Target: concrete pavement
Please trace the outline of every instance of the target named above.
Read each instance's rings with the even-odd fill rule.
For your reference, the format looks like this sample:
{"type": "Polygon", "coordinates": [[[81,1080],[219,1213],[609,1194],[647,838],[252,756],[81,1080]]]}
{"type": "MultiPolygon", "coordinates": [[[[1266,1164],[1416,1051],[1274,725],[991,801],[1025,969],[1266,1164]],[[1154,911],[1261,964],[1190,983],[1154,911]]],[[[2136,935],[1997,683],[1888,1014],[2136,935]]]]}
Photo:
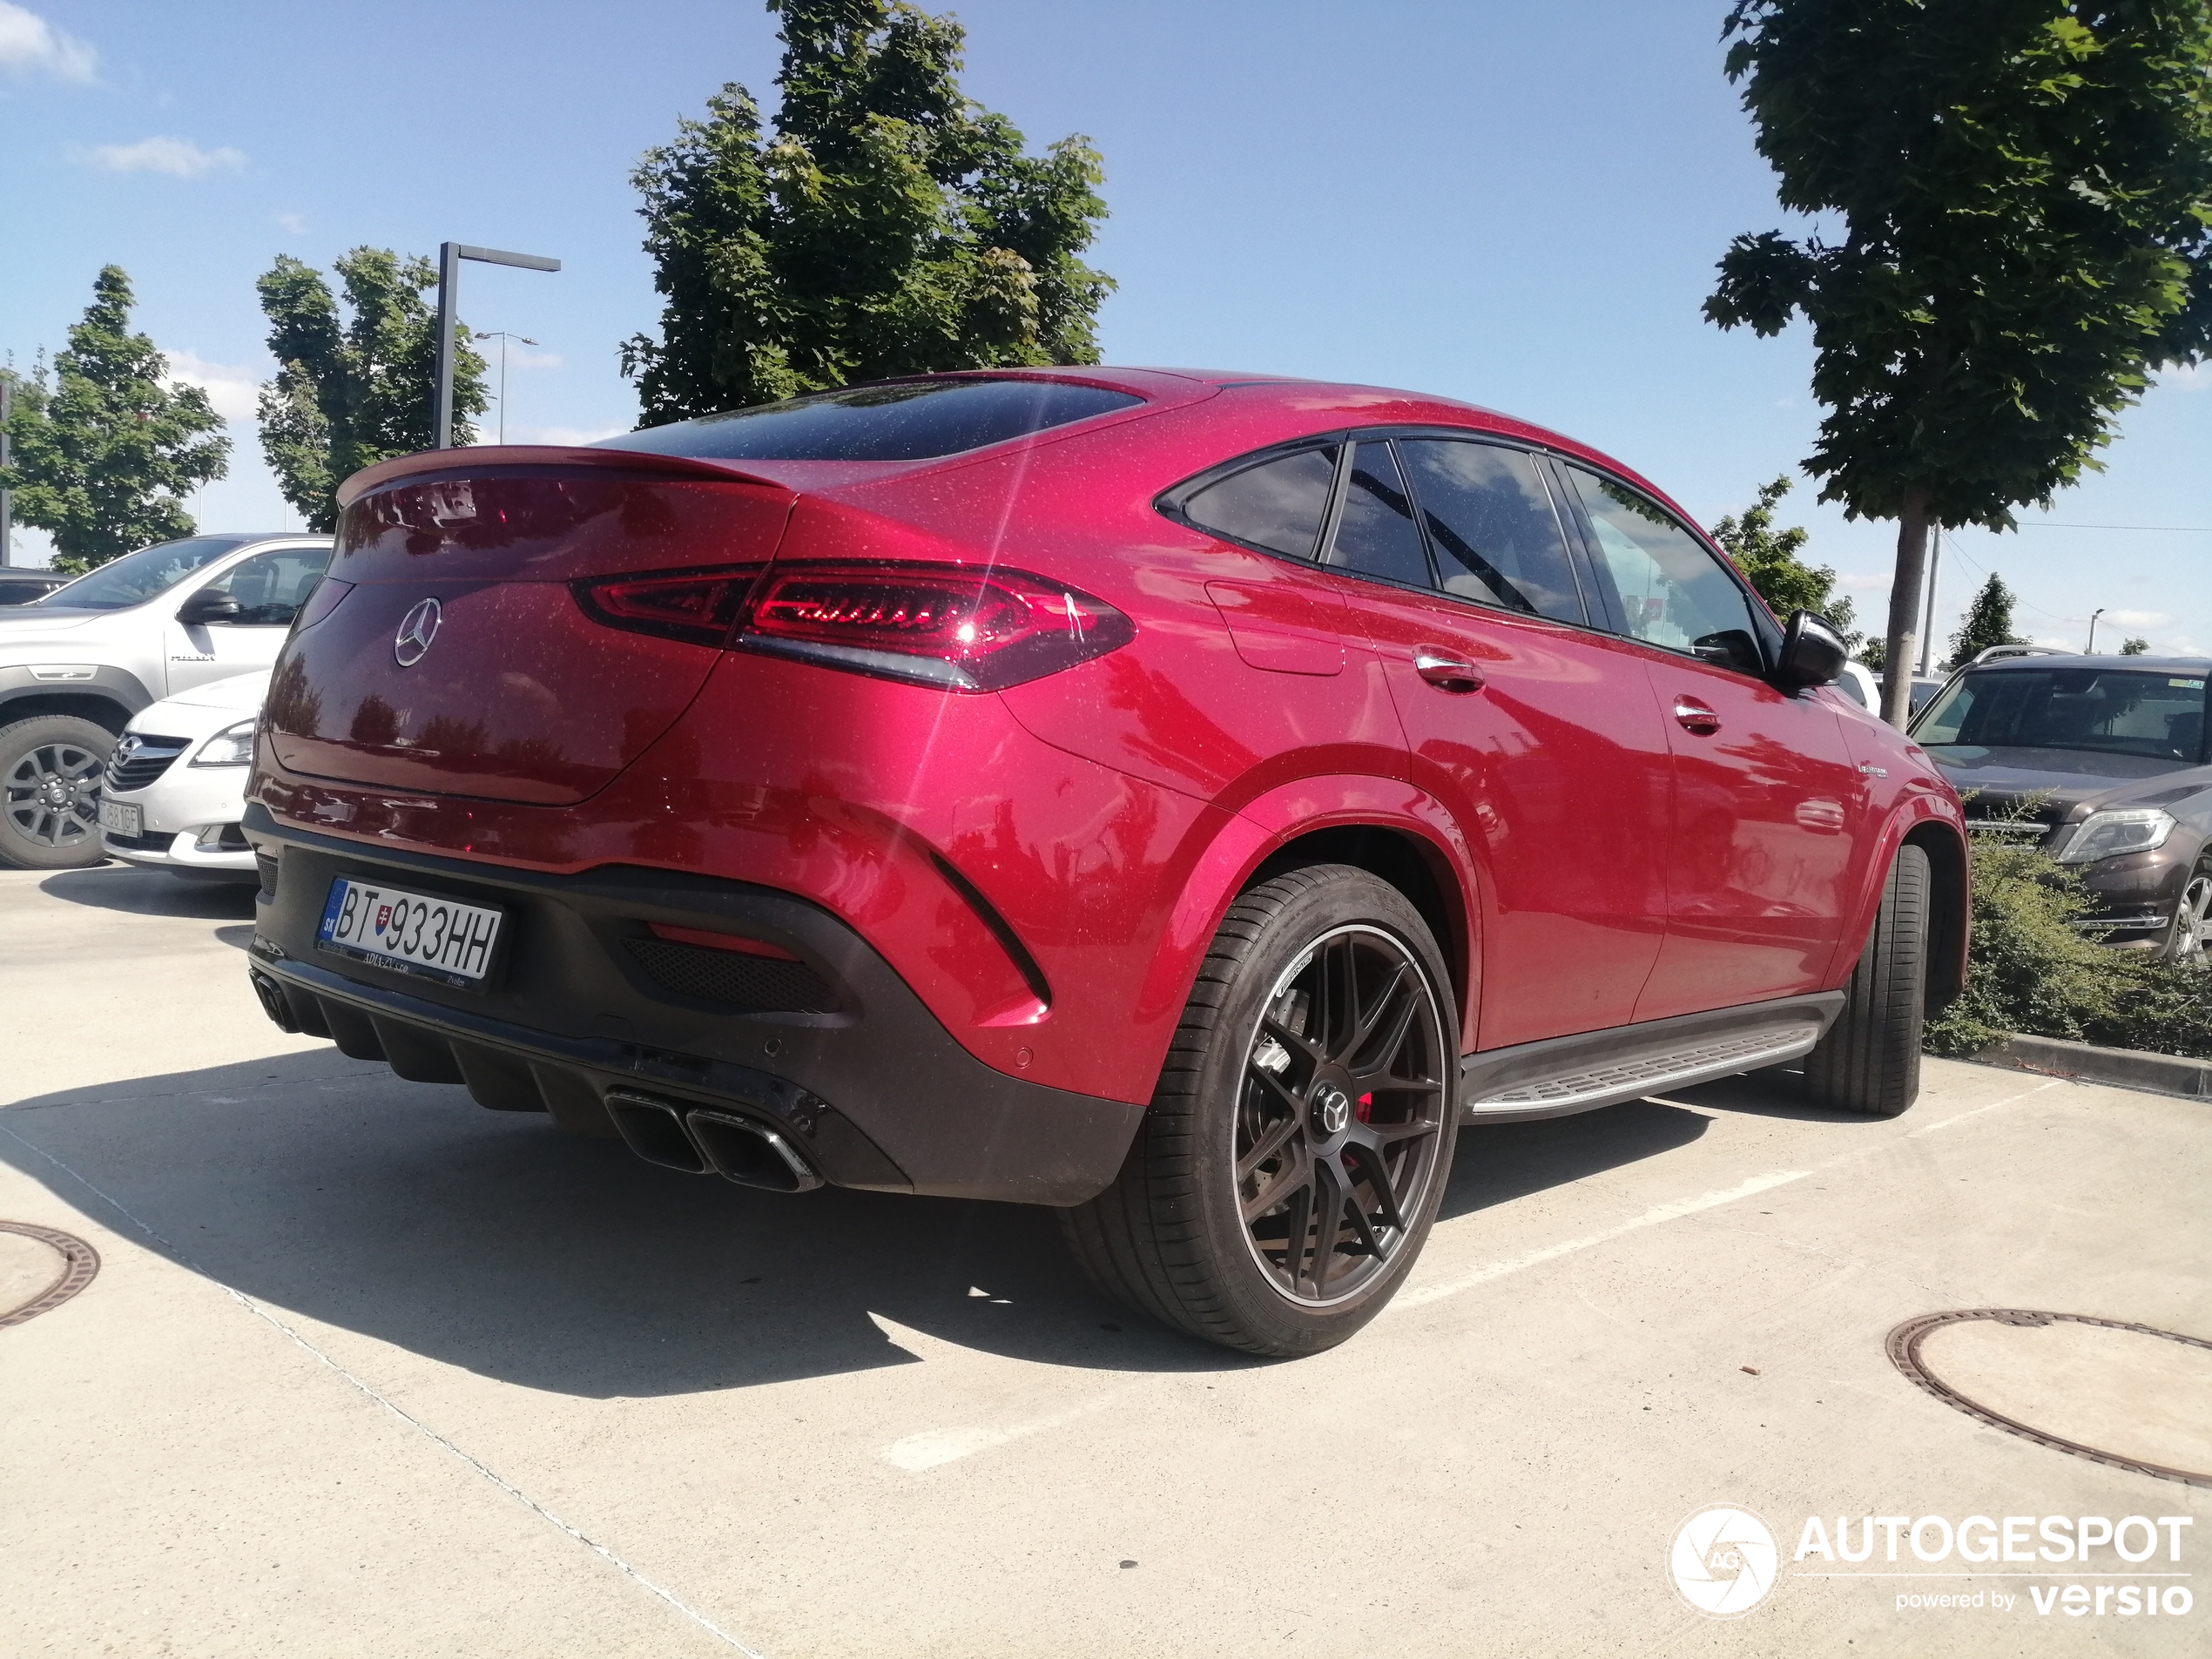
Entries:
{"type": "Polygon", "coordinates": [[[47,877],[0,873],[0,1036],[13,1103],[0,1110],[0,1218],[66,1230],[98,1249],[103,1271],[77,1298],[0,1335],[0,1651],[13,1655],[1217,1655],[2204,1653],[2212,1492],[2087,1461],[1985,1426],[1912,1385],[1884,1353],[1885,1333],[1917,1314],[1995,1305],[2084,1313],[2212,1338],[2212,1234],[2204,1203],[2212,1109],[2197,1103],[1932,1062],[1920,1104],[1888,1123],[1809,1110],[1776,1078],[1742,1079],[1573,1119],[1465,1133],[1442,1220],[1399,1305],[1344,1349],[1297,1364],[1252,1362],[1177,1338],[1098,1298],[1081,1282],[1042,1211],[834,1191],[785,1198],[679,1176],[273,1030],[246,988],[249,898],[111,867],[47,877]],[[1793,1560],[1808,1518],[2173,1517],[2177,1561],[2097,1553],[2071,1567],[1793,1560]],[[1777,1581],[1742,1618],[1709,1619],[1677,1594],[1669,1548],[1686,1519],[1723,1504],[1751,1511],[1778,1540],[1777,1581]],[[2055,1593],[2076,1581],[2185,1592],[2188,1612],[2070,1614],[2055,1593]],[[1906,1608],[1901,1596],[1979,1594],[1981,1607],[1906,1608]]]}

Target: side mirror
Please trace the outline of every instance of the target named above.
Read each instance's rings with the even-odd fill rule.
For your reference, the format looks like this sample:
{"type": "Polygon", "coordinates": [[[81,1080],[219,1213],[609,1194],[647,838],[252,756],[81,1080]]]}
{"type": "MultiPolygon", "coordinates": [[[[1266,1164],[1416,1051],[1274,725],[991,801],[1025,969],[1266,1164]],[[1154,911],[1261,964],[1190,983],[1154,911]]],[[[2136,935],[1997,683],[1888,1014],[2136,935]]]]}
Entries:
{"type": "Polygon", "coordinates": [[[203,589],[188,597],[176,613],[177,621],[187,625],[234,622],[243,614],[243,606],[233,595],[203,589]]]}
{"type": "Polygon", "coordinates": [[[1805,610],[1795,610],[1788,623],[1774,679],[1781,689],[1792,691],[1811,686],[1831,685],[1841,678],[1849,655],[1844,640],[1828,623],[1805,610]]]}

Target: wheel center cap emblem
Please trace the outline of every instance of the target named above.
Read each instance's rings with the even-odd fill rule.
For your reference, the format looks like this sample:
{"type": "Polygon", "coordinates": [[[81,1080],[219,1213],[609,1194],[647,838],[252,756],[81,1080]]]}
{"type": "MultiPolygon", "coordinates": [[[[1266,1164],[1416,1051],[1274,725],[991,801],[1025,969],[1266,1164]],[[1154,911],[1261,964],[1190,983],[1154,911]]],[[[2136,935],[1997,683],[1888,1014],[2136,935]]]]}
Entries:
{"type": "Polygon", "coordinates": [[[1313,1110],[1316,1124],[1324,1135],[1332,1136],[1341,1133],[1348,1125],[1352,1114],[1351,1101],[1345,1091],[1332,1084],[1323,1084],[1316,1092],[1313,1101],[1313,1110]]]}
{"type": "Polygon", "coordinates": [[[394,641],[394,654],[401,667],[411,667],[421,659],[432,644],[442,622],[442,608],[435,597],[426,597],[411,608],[401,623],[394,641]]]}

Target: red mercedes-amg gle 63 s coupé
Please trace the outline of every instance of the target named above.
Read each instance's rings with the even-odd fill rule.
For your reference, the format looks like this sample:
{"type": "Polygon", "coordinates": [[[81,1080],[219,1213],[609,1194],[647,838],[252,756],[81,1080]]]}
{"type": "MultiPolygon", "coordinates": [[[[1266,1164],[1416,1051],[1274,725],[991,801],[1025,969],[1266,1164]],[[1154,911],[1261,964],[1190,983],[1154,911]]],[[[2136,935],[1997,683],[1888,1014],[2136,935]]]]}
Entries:
{"type": "Polygon", "coordinates": [[[1964,968],[1967,878],[1959,802],[1921,751],[1831,689],[1844,649],[1817,618],[1777,623],[1714,544],[1635,473],[1555,433],[1447,400],[1369,388],[1190,372],[1077,368],[951,374],[867,385],[565,448],[448,449],[376,465],[345,483],[337,550],[275,669],[245,820],[264,874],[251,974],[277,1022],[577,1133],[617,1136],[656,1165],[789,1192],[830,1185],[1056,1205],[1080,1262],[1115,1297],[1202,1338],[1270,1355],[1324,1349],[1372,1318],[1411,1271],[1436,1211],[1461,1127],[1575,1112],[1797,1060],[1813,1100],[1887,1115],[1913,1100],[1923,1012],[1956,993],[1964,968]]]}

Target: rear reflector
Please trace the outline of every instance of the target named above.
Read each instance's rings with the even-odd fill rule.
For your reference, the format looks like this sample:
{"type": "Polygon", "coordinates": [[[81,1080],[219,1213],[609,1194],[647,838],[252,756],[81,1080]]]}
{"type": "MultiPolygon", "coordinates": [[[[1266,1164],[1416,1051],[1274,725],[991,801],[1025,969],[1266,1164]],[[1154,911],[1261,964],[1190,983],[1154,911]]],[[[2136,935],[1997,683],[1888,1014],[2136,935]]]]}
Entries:
{"type": "Polygon", "coordinates": [[[774,945],[746,936],[650,922],[647,927],[654,936],[666,941],[786,961],[801,961],[796,954],[774,945]]]}
{"type": "Polygon", "coordinates": [[[994,690],[1043,676],[1115,650],[1134,637],[1128,617],[1093,596],[1024,571],[996,568],[978,575],[941,565],[884,564],[775,565],[755,597],[736,644],[867,673],[962,691],[994,690]]]}

